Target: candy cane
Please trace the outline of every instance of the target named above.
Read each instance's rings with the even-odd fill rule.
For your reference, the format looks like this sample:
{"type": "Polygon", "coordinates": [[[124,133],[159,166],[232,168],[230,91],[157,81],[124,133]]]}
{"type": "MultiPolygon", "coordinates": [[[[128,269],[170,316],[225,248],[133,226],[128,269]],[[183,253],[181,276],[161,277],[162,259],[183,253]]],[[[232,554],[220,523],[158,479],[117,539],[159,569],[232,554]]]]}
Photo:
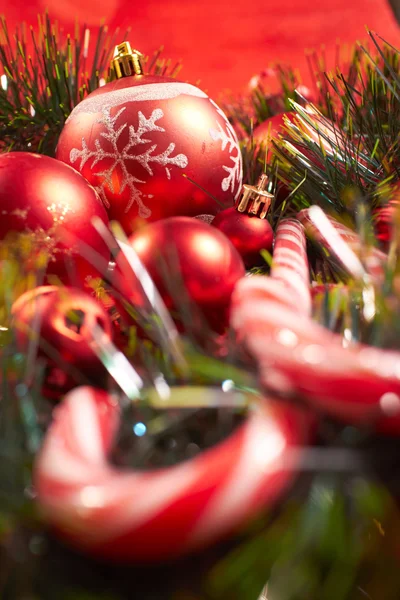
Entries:
{"type": "MultiPolygon", "coordinates": [[[[278,225],[270,277],[254,277],[246,278],[247,284],[246,289],[252,289],[253,294],[262,298],[268,297],[270,302],[286,305],[297,312],[306,315],[311,313],[311,299],[305,236],[303,227],[296,219],[285,219],[278,225]]],[[[241,286],[236,289],[236,298],[240,295],[241,286]]]]}
{"type": "MultiPolygon", "coordinates": [[[[387,255],[383,252],[376,248],[368,248],[364,251],[361,239],[357,233],[335,220],[334,218],[327,216],[328,221],[334,228],[336,232],[345,243],[358,258],[363,260],[367,271],[373,279],[380,281],[384,278],[384,268],[387,261],[387,255]]],[[[312,216],[312,212],[316,207],[311,208],[300,211],[297,216],[305,227],[308,234],[320,244],[326,248],[333,254],[337,256],[336,252],[335,241],[330,239],[325,233],[318,228],[312,216]]]]}
{"type": "Polygon", "coordinates": [[[311,311],[311,301],[309,277],[309,271],[304,230],[302,225],[297,219],[286,219],[281,221],[277,229],[276,238],[273,255],[273,261],[271,269],[271,279],[283,282],[290,292],[291,302],[295,308],[308,315],[311,311]]]}
{"type": "Polygon", "coordinates": [[[214,542],[235,531],[248,519],[273,502],[292,479],[299,457],[296,449],[307,438],[302,418],[292,407],[262,404],[252,411],[246,421],[225,440],[194,458],[174,466],[152,471],[133,471],[119,470],[106,461],[120,421],[120,414],[117,402],[106,392],[83,386],[69,393],[57,410],[36,463],[35,482],[39,503],[48,522],[71,544],[95,556],[120,561],[152,561],[172,558],[214,542]],[[290,463],[285,462],[290,453],[290,463]]]}
{"type": "Polygon", "coordinates": [[[274,388],[289,394],[298,394],[332,414],[354,422],[382,419],[381,427],[400,430],[400,353],[382,350],[359,344],[344,348],[342,336],[333,334],[309,318],[298,319],[298,314],[285,305],[272,302],[268,293],[263,295],[260,285],[254,294],[255,282],[242,279],[237,286],[232,299],[231,323],[257,361],[262,383],[270,389],[274,388]]]}
{"type": "Polygon", "coordinates": [[[244,288],[240,285],[236,286],[235,294],[236,302],[240,301],[241,292],[243,288],[245,294],[251,290],[253,297],[280,305],[284,305],[298,313],[308,316],[311,312],[311,298],[305,237],[303,225],[295,219],[284,219],[278,227],[275,243],[270,277],[254,277],[246,278],[246,284],[244,288]]]}

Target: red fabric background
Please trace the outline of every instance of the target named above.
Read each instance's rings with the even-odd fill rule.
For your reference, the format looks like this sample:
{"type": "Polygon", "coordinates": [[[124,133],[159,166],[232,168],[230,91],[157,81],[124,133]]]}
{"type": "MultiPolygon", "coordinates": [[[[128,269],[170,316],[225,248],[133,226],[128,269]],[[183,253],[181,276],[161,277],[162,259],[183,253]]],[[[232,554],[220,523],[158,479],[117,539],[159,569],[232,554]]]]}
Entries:
{"type": "Polygon", "coordinates": [[[127,26],[132,26],[131,43],[144,52],[152,52],[160,45],[165,45],[165,56],[184,61],[183,77],[193,82],[200,78],[203,87],[216,97],[221,90],[229,88],[236,92],[244,88],[252,75],[274,61],[282,61],[300,68],[304,79],[308,78],[304,50],[326,45],[328,56],[332,56],[337,38],[343,46],[365,36],[365,24],[395,44],[400,42],[399,29],[385,0],[253,0],[249,2],[236,0],[52,0],[0,0],[0,13],[4,13],[12,26],[21,19],[35,24],[37,14],[50,4],[50,15],[71,29],[76,18],[94,27],[103,16],[112,29],[119,24],[124,31],[127,26]]]}

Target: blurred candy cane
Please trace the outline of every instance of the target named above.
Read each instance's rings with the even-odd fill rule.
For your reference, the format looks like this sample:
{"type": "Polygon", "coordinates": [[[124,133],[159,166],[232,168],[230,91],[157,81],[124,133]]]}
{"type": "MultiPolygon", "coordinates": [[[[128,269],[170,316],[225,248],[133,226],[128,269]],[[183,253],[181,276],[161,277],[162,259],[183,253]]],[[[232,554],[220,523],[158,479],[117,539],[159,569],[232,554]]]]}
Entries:
{"type": "Polygon", "coordinates": [[[274,389],[289,395],[299,395],[332,414],[352,422],[382,420],[382,427],[400,432],[400,353],[378,349],[360,344],[344,348],[342,336],[336,335],[308,318],[299,319],[298,314],[286,304],[272,303],[268,294],[262,294],[254,281],[242,279],[237,286],[232,299],[231,323],[257,362],[262,383],[269,389],[274,389]]]}
{"type": "Polygon", "coordinates": [[[308,438],[309,424],[297,410],[286,405],[261,403],[249,413],[247,420],[222,442],[191,459],[173,466],[149,471],[120,470],[110,464],[107,459],[121,418],[118,402],[110,395],[98,389],[83,387],[70,392],[58,408],[35,466],[34,481],[43,514],[49,524],[72,545],[92,555],[110,560],[148,562],[174,558],[212,543],[235,531],[251,518],[274,502],[292,479],[301,459],[298,449],[308,438]]]}
{"type": "Polygon", "coordinates": [[[381,281],[384,276],[384,270],[387,259],[387,255],[375,247],[364,248],[359,235],[355,232],[324,213],[320,207],[314,206],[299,212],[298,217],[305,227],[308,234],[318,243],[324,247],[337,258],[342,266],[355,278],[362,278],[366,271],[374,280],[381,281]]]}
{"type": "Polygon", "coordinates": [[[311,314],[311,299],[308,262],[304,229],[301,223],[295,219],[284,219],[280,223],[277,229],[276,239],[274,247],[273,257],[273,261],[271,269],[271,278],[282,282],[286,287],[290,296],[290,301],[295,309],[299,310],[305,314],[311,314]]]}
{"type": "MultiPolygon", "coordinates": [[[[308,263],[306,251],[306,241],[303,227],[296,219],[285,219],[280,224],[277,230],[273,256],[273,263],[271,267],[271,277],[246,277],[246,290],[252,290],[253,297],[258,297],[263,300],[267,299],[272,303],[282,304],[299,313],[306,315],[311,314],[311,296],[308,271],[308,263]]],[[[242,285],[236,287],[236,301],[241,295],[242,285]]]]}

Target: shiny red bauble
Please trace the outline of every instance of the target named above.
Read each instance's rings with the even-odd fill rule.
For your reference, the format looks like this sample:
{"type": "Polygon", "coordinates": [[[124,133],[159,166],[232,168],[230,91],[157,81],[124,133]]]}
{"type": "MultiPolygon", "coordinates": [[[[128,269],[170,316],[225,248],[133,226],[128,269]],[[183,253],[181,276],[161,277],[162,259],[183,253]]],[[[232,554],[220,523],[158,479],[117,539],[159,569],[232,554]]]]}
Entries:
{"type": "Polygon", "coordinates": [[[201,221],[186,217],[172,217],[144,227],[130,238],[130,243],[148,270],[169,309],[178,308],[179,304],[170,292],[171,288],[175,290],[177,297],[183,299],[184,294],[197,305],[210,323],[219,329],[226,325],[231,295],[236,283],[245,273],[244,264],[239,254],[226,236],[215,228],[201,221]]]}
{"type": "Polygon", "coordinates": [[[108,221],[106,212],[94,190],[78,172],[61,162],[49,157],[30,153],[14,152],[0,155],[0,240],[14,232],[31,234],[34,247],[38,252],[45,251],[49,256],[49,272],[55,273],[63,279],[67,278],[66,258],[72,261],[72,271],[79,275],[79,282],[94,271],[81,257],[79,251],[71,241],[71,235],[83,241],[108,260],[109,254],[107,248],[91,223],[92,217],[98,217],[104,222],[108,221]]]}
{"type": "Polygon", "coordinates": [[[56,398],[78,384],[90,380],[99,383],[105,374],[95,352],[92,348],[93,328],[98,325],[103,331],[106,341],[111,338],[111,323],[108,315],[98,302],[81,290],[74,288],[50,286],[41,286],[25,293],[14,302],[12,310],[17,346],[21,352],[26,352],[31,344],[37,348],[39,355],[45,357],[47,366],[43,393],[48,397],[56,398]]]}
{"type": "Polygon", "coordinates": [[[140,75],[116,80],[94,91],[73,110],[61,134],[57,149],[57,158],[76,168],[98,190],[111,219],[119,221],[129,235],[136,229],[138,217],[152,221],[178,215],[194,216],[202,213],[216,214],[218,207],[211,195],[225,207],[232,206],[240,191],[242,182],[242,162],[236,134],[223,112],[205,93],[195,86],[160,76],[140,75]]]}
{"type": "Polygon", "coordinates": [[[386,206],[377,208],[373,211],[375,231],[376,237],[381,243],[384,248],[387,249],[392,238],[393,230],[393,218],[396,208],[396,207],[390,204],[386,206]]]}
{"type": "Polygon", "coordinates": [[[373,212],[375,232],[377,238],[385,249],[388,249],[393,236],[395,221],[398,225],[398,216],[400,213],[400,183],[394,183],[390,191],[389,198],[387,205],[376,208],[373,212]]]}
{"type": "Polygon", "coordinates": [[[289,119],[292,123],[296,115],[296,112],[287,112],[285,113],[281,113],[269,118],[256,127],[253,133],[253,139],[256,144],[265,145],[270,145],[272,141],[276,140],[283,133],[286,119],[289,119]]]}
{"type": "Polygon", "coordinates": [[[251,216],[246,213],[241,213],[236,208],[232,207],[222,211],[213,219],[212,224],[214,226],[225,234],[238,251],[247,267],[251,267],[263,264],[263,259],[260,253],[261,250],[266,250],[271,253],[274,237],[273,229],[270,224],[266,219],[262,219],[257,216],[251,216]]]}

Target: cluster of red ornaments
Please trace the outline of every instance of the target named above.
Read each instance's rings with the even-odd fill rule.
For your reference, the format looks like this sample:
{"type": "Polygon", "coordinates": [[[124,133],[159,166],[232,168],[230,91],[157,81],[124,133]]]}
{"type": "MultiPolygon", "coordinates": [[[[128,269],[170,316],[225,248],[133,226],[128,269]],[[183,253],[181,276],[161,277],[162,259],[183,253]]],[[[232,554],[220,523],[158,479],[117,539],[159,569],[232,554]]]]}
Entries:
{"type": "MultiPolygon", "coordinates": [[[[103,364],[105,347],[112,354],[115,331],[106,302],[103,306],[90,292],[92,277],[103,277],[113,294],[113,280],[121,282],[117,291],[139,311],[142,307],[144,292],[132,271],[127,279],[119,252],[114,269],[107,266],[112,256],[107,234],[110,219],[118,221],[128,236],[130,248],[152,279],[166,307],[179,324],[178,312],[184,297],[215,332],[223,333],[228,325],[230,300],[235,286],[245,275],[245,267],[260,262],[260,250],[272,250],[273,232],[266,217],[271,199],[264,180],[256,187],[242,186],[242,157],[235,132],[220,108],[197,87],[163,77],[148,76],[135,72],[91,93],[71,114],[59,140],[56,159],[25,153],[11,153],[0,157],[0,209],[4,215],[0,238],[15,238],[18,253],[19,236],[28,236],[37,252],[44,253],[48,262],[43,284],[23,294],[13,303],[12,316],[17,347],[24,353],[35,352],[45,368],[43,396],[57,402],[70,390],[50,430],[36,466],[36,488],[48,521],[74,545],[107,559],[152,561],[179,556],[213,542],[235,531],[243,522],[274,500],[294,475],[279,466],[287,451],[304,440],[292,421],[303,418],[287,408],[259,409],[234,435],[197,459],[152,477],[134,472],[128,477],[110,469],[106,458],[120,418],[117,403],[111,395],[83,384],[106,388],[110,376],[103,364]],[[238,490],[235,503],[219,502],[225,516],[215,523],[216,512],[203,511],[207,503],[215,504],[235,480],[238,490]],[[211,225],[192,217],[217,214],[215,197],[224,208],[211,225]],[[273,444],[260,463],[259,444],[270,438],[273,444]],[[248,484],[243,487],[243,473],[234,471],[245,459],[248,484]],[[81,509],[75,501],[68,507],[66,492],[80,495],[81,509]],[[107,485],[112,491],[110,503],[103,501],[107,485]],[[161,544],[162,533],[172,528],[175,536],[165,535],[166,544],[161,544]],[[63,286],[48,285],[56,275],[63,286]],[[133,521],[130,506],[136,507],[133,521]],[[102,535],[93,537],[95,527],[102,535]],[[204,488],[206,472],[209,488],[204,488]],[[177,514],[175,505],[184,507],[177,514]]],[[[131,318],[116,293],[115,302],[128,326],[131,318]]],[[[122,64],[131,58],[122,44],[122,64]]]]}
{"type": "MultiPolygon", "coordinates": [[[[230,324],[258,363],[262,383],[269,389],[308,395],[311,403],[321,403],[328,412],[357,422],[365,412],[363,403],[352,404],[334,370],[343,360],[345,349],[310,318],[312,304],[304,227],[297,218],[281,221],[276,238],[268,217],[273,197],[264,174],[255,186],[242,185],[241,153],[234,129],[218,106],[199,88],[168,78],[142,75],[137,55],[125,44],[120,45],[114,68],[125,76],[91,93],[72,113],[59,140],[56,159],[24,153],[11,153],[0,157],[0,209],[3,216],[0,239],[17,234],[29,235],[48,258],[48,275],[57,275],[66,286],[43,285],[22,295],[13,305],[12,314],[18,348],[26,353],[34,348],[47,365],[43,394],[56,401],[69,391],[56,415],[36,464],[35,481],[38,497],[50,525],[69,543],[95,556],[120,561],[155,561],[179,556],[210,544],[237,530],[247,520],[274,502],[291,480],[300,456],[296,449],[310,439],[310,422],[301,412],[263,397],[257,408],[229,438],[189,462],[160,471],[123,473],[110,465],[108,458],[121,418],[119,402],[110,394],[90,386],[106,387],[108,373],[100,359],[103,345],[112,356],[113,327],[108,311],[83,288],[92,276],[104,276],[112,291],[113,278],[119,282],[116,304],[121,307],[120,296],[140,311],[144,293],[135,277],[125,278],[119,254],[114,267],[106,268],[111,258],[108,219],[119,221],[128,237],[128,248],[151,279],[169,312],[178,323],[180,304],[191,304],[213,330],[222,334],[230,324]],[[245,278],[246,269],[264,263],[263,250],[275,256],[269,278],[245,278]],[[322,338],[329,361],[314,355],[322,338]],[[319,386],[316,394],[311,370],[316,369],[319,386]],[[192,217],[209,214],[210,224],[192,217]],[[218,214],[214,197],[224,207],[218,214]],[[282,463],[290,455],[289,469],[282,463]]],[[[368,409],[381,410],[374,397],[390,393],[393,382],[379,373],[376,365],[361,376],[363,347],[349,353],[347,393],[367,397],[368,409]]],[[[273,117],[254,132],[256,143],[267,145],[281,134],[285,120],[293,121],[293,112],[273,117]]],[[[120,309],[120,317],[130,324],[129,311],[120,309]]],[[[389,431],[393,421],[381,421],[389,431]]]]}
{"type": "MultiPolygon", "coordinates": [[[[111,259],[109,250],[98,232],[99,220],[107,225],[109,219],[117,220],[131,238],[132,245],[153,278],[168,308],[174,310],[174,301],[168,288],[174,280],[180,279],[188,299],[197,306],[213,328],[221,332],[227,325],[229,301],[235,283],[244,273],[244,268],[263,263],[260,251],[272,249],[273,231],[266,217],[270,201],[264,185],[257,190],[245,186],[242,199],[242,158],[236,134],[223,112],[204,92],[194,86],[164,77],[150,76],[135,72],[100,88],[91,94],[73,110],[59,139],[56,159],[23,153],[11,153],[0,158],[0,208],[7,217],[0,228],[0,237],[4,238],[11,231],[28,233],[48,254],[47,276],[55,274],[67,285],[82,286],[93,276],[105,275],[94,267],[111,259]],[[215,215],[218,207],[214,199],[227,208],[216,216],[211,226],[189,217],[201,214],[215,215]],[[95,261],[82,258],[82,242],[94,252],[95,261]],[[176,256],[166,258],[165,249],[172,240],[176,256]]],[[[127,73],[125,61],[133,57],[129,45],[120,46],[114,67],[127,73]]],[[[137,298],[134,289],[125,291],[125,297],[134,302],[137,298]]]]}

